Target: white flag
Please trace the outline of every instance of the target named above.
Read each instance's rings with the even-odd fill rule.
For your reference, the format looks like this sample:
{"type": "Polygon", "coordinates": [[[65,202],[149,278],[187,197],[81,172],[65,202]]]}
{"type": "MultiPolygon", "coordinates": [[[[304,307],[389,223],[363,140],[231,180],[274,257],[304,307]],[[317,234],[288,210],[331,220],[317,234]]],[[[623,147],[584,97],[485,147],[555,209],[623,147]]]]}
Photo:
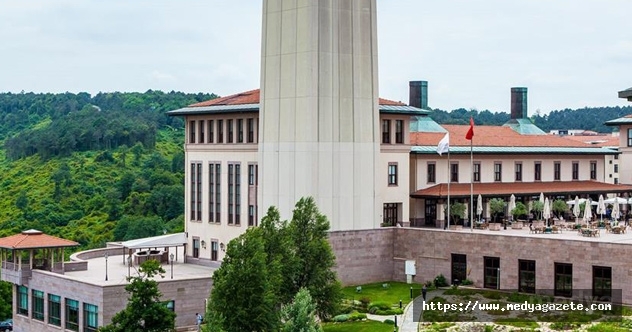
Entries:
{"type": "Polygon", "coordinates": [[[444,137],[438,144],[437,148],[437,152],[439,155],[443,155],[441,154],[449,151],[449,131],[444,137]]]}

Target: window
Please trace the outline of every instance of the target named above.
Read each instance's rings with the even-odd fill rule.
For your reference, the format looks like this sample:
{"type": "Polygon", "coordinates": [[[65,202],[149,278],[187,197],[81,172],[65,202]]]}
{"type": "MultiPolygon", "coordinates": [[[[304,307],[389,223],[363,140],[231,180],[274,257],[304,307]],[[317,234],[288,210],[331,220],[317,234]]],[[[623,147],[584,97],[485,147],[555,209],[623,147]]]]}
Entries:
{"type": "Polygon", "coordinates": [[[495,162],[494,165],[494,181],[502,181],[502,163],[500,162],[495,162]]]}
{"type": "Polygon", "coordinates": [[[597,178],[597,162],[595,161],[591,161],[590,164],[590,179],[592,180],[596,180],[597,178]]]}
{"type": "Polygon", "coordinates": [[[614,178],[614,184],[619,184],[619,179],[618,178],[614,178]]]}
{"type": "Polygon", "coordinates": [[[614,164],[614,173],[618,173],[619,169],[619,165],[618,164],[614,164]]]}
{"type": "Polygon", "coordinates": [[[247,118],[247,128],[248,132],[247,141],[249,143],[253,143],[254,141],[254,120],[253,118],[249,118],[248,120],[247,118]]]}
{"type": "Polygon", "coordinates": [[[193,240],[193,258],[199,258],[200,238],[194,237],[193,240]]]}
{"type": "Polygon", "coordinates": [[[457,254],[451,253],[451,275],[452,281],[457,280],[461,282],[467,278],[467,258],[465,254],[457,254]]]}
{"type": "Polygon", "coordinates": [[[555,162],[554,163],[554,180],[558,181],[561,180],[561,162],[557,161],[555,162]]]}
{"type": "Polygon", "coordinates": [[[619,155],[617,154],[615,154],[614,157],[615,160],[618,160],[619,159],[619,155]]]}
{"type": "Polygon", "coordinates": [[[236,164],[235,167],[235,223],[236,225],[240,225],[241,198],[241,169],[240,164],[236,164]]]}
{"type": "Polygon", "coordinates": [[[404,143],[403,142],[403,120],[395,120],[396,129],[395,132],[395,143],[400,144],[404,143]]]}
{"type": "Polygon", "coordinates": [[[515,181],[522,181],[522,163],[515,163],[515,181]]]}
{"type": "Polygon", "coordinates": [[[255,212],[254,205],[249,205],[248,208],[248,226],[255,226],[255,222],[254,218],[255,212]]]}
{"type": "Polygon", "coordinates": [[[84,303],[84,332],[96,332],[98,325],[98,307],[92,304],[84,303]]]}
{"type": "Polygon", "coordinates": [[[395,226],[397,222],[398,218],[398,208],[396,203],[384,203],[383,208],[383,223],[388,226],[395,226]]]}
{"type": "Polygon", "coordinates": [[[573,162],[572,165],[572,180],[578,180],[579,178],[579,163],[577,162],[573,162]]]}
{"type": "Polygon", "coordinates": [[[213,261],[217,261],[218,259],[218,244],[217,240],[211,240],[211,260],[213,261]]]}
{"type": "Polygon", "coordinates": [[[593,297],[598,297],[597,301],[611,301],[612,291],[612,271],[611,267],[593,266],[593,280],[592,284],[593,292],[593,297]]]}
{"type": "Polygon", "coordinates": [[[499,289],[500,265],[500,257],[490,257],[484,256],[484,288],[499,289]]]}
{"type": "Polygon", "coordinates": [[[217,141],[219,143],[223,143],[224,141],[224,131],[223,120],[217,120],[217,124],[218,130],[217,129],[218,134],[217,141]]]}
{"type": "Polygon", "coordinates": [[[240,181],[241,173],[241,165],[237,163],[238,164],[229,164],[228,175],[228,224],[233,224],[240,225],[240,221],[241,193],[241,179],[240,181]]]}
{"type": "Polygon", "coordinates": [[[480,162],[477,162],[473,163],[473,181],[476,182],[480,182],[481,180],[481,164],[480,162]]]}
{"type": "Polygon", "coordinates": [[[252,164],[249,164],[248,167],[248,184],[251,185],[255,185],[255,181],[256,175],[255,169],[256,165],[252,164]]]}
{"type": "Polygon", "coordinates": [[[430,161],[427,165],[427,183],[435,183],[436,181],[436,164],[434,163],[430,163],[430,161]]]}
{"type": "Polygon", "coordinates": [[[214,143],[214,120],[209,120],[208,123],[208,127],[209,137],[208,142],[210,143],[214,143]]]}
{"type": "Polygon", "coordinates": [[[219,163],[215,164],[215,187],[216,185],[215,193],[216,197],[215,201],[216,207],[215,209],[216,217],[214,221],[217,223],[221,223],[221,180],[221,165],[222,164],[219,163]]]}
{"type": "Polygon", "coordinates": [[[200,221],[202,216],[201,206],[202,202],[202,163],[195,162],[191,164],[191,186],[190,209],[190,220],[196,221],[200,221]]]}
{"type": "Polygon", "coordinates": [[[215,190],[219,190],[219,186],[216,187],[215,178],[215,174],[216,166],[219,167],[220,163],[210,163],[209,166],[209,222],[220,222],[219,216],[215,214],[215,199],[216,195],[215,194],[215,190]]]}
{"type": "Polygon", "coordinates": [[[205,126],[206,124],[204,120],[200,120],[199,123],[199,132],[200,130],[199,137],[199,143],[205,143],[205,126]]]}
{"type": "Polygon", "coordinates": [[[189,124],[189,143],[196,143],[196,125],[195,121],[190,121],[189,124]]]}
{"type": "Polygon", "coordinates": [[[74,331],[78,331],[79,327],[79,302],[75,300],[70,299],[66,299],[65,307],[66,311],[65,312],[65,328],[74,331]]]}
{"type": "Polygon", "coordinates": [[[541,181],[541,173],[542,167],[541,162],[537,161],[536,161],[534,165],[534,180],[537,181],[541,181]]]}
{"type": "Polygon", "coordinates": [[[396,186],[397,184],[398,179],[397,178],[397,163],[389,163],[388,168],[388,185],[391,186],[396,186]]]}
{"type": "Polygon", "coordinates": [[[572,264],[562,263],[555,263],[554,295],[559,296],[572,297],[572,264]]]}
{"type": "Polygon", "coordinates": [[[18,314],[28,316],[29,312],[28,297],[28,288],[23,286],[18,286],[18,292],[17,307],[18,305],[17,312],[18,314]]]}
{"type": "Polygon", "coordinates": [[[41,291],[36,290],[32,290],[32,318],[36,320],[43,321],[44,321],[44,293],[41,291]]]}
{"type": "Polygon", "coordinates": [[[533,260],[519,260],[519,292],[531,293],[535,294],[535,283],[536,273],[535,266],[536,262],[533,260]]]}
{"type": "Polygon", "coordinates": [[[231,119],[227,120],[227,133],[228,131],[227,143],[233,143],[233,121],[234,120],[231,119]]]}
{"type": "Polygon", "coordinates": [[[61,326],[61,297],[53,294],[48,294],[48,323],[57,326],[61,326]]]}
{"type": "Polygon", "coordinates": [[[629,128],[627,131],[627,145],[628,147],[632,147],[632,128],[629,128]]]}
{"type": "Polygon", "coordinates": [[[170,301],[165,302],[165,307],[170,310],[170,311],[175,312],[175,302],[174,300],[170,300],[170,301]]]}
{"type": "Polygon", "coordinates": [[[238,119],[237,122],[237,142],[239,143],[243,143],[243,123],[243,119],[238,119]]]}
{"type": "Polygon", "coordinates": [[[382,143],[386,144],[390,143],[390,124],[391,124],[390,120],[382,120],[382,143]]]}
{"type": "Polygon", "coordinates": [[[450,182],[459,182],[459,178],[458,176],[459,170],[458,163],[452,163],[450,166],[451,173],[450,176],[450,182]]]}

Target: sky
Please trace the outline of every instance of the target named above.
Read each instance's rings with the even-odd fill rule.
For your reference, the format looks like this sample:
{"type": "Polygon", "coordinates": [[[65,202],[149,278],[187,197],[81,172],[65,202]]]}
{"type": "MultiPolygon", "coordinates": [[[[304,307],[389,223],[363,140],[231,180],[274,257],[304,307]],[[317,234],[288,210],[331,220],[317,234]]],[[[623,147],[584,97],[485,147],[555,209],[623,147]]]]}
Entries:
{"type": "MultiPolygon", "coordinates": [[[[379,84],[380,97],[408,103],[408,81],[425,80],[429,82],[429,107],[449,111],[458,108],[510,112],[510,87],[528,87],[529,113],[599,106],[632,105],[617,96],[617,92],[632,87],[632,0],[539,0],[519,1],[497,0],[377,0],[379,84]]],[[[260,68],[262,0],[106,0],[0,0],[0,92],[99,92],[152,90],[214,93],[222,96],[259,88],[260,68]]]]}

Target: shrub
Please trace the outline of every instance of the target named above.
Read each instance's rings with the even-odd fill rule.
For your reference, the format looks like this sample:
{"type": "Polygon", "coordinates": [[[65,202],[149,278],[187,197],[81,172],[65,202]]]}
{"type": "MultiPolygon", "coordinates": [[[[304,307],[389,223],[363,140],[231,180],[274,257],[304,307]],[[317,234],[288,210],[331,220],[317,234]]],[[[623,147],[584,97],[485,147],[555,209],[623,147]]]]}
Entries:
{"type": "Polygon", "coordinates": [[[376,307],[381,310],[387,310],[391,308],[393,306],[390,304],[385,302],[377,301],[379,302],[375,302],[371,303],[369,308],[372,309],[370,308],[376,307]]]}
{"type": "Polygon", "coordinates": [[[396,309],[378,310],[374,313],[377,315],[398,315],[403,314],[403,309],[395,308],[396,309]]]}
{"type": "Polygon", "coordinates": [[[462,285],[472,285],[473,283],[470,279],[466,279],[462,281],[461,284],[462,285]]]}
{"type": "Polygon", "coordinates": [[[434,283],[435,287],[444,287],[448,286],[447,280],[446,280],[445,276],[442,275],[444,274],[439,274],[436,278],[435,276],[434,283]]]}
{"type": "Polygon", "coordinates": [[[361,306],[366,309],[369,305],[371,303],[371,299],[368,297],[362,297],[360,300],[361,306]]]}
{"type": "Polygon", "coordinates": [[[340,315],[336,316],[333,319],[334,322],[345,322],[349,320],[349,315],[345,314],[340,315]]]}
{"type": "Polygon", "coordinates": [[[395,323],[394,321],[390,319],[387,319],[383,321],[385,324],[394,325],[395,323]]]}
{"type": "Polygon", "coordinates": [[[354,311],[354,309],[352,305],[341,305],[339,309],[339,314],[349,314],[354,311]]]}
{"type": "Polygon", "coordinates": [[[354,321],[363,320],[367,318],[367,316],[365,313],[361,313],[355,312],[351,314],[350,314],[348,319],[350,320],[348,321],[354,321]]]}

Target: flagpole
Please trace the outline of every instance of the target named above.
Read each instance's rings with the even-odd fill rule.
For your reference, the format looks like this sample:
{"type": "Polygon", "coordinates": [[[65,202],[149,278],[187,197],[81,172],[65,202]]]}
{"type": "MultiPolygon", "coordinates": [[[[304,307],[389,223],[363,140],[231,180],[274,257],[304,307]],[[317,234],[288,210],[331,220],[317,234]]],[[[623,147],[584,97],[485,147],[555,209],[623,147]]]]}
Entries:
{"type": "Polygon", "coordinates": [[[470,213],[470,225],[472,233],[473,231],[473,180],[473,170],[474,172],[473,165],[473,138],[472,136],[470,147],[471,147],[470,154],[470,159],[471,163],[470,165],[471,169],[470,176],[470,208],[471,206],[470,213]]]}
{"type": "Polygon", "coordinates": [[[449,231],[450,221],[450,216],[451,218],[450,211],[450,191],[451,175],[451,171],[450,154],[449,145],[448,148],[448,177],[447,192],[448,190],[447,197],[447,214],[448,212],[447,221],[447,228],[449,231]]]}

